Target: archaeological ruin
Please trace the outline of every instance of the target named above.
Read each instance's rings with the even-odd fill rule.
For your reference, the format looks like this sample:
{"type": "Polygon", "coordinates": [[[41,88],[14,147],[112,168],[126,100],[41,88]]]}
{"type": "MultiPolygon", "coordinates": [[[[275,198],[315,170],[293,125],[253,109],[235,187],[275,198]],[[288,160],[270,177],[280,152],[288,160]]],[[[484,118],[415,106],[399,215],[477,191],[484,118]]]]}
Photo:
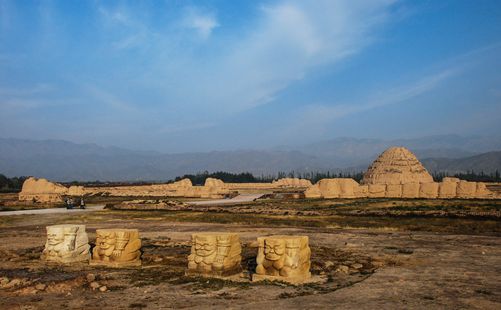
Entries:
{"type": "Polygon", "coordinates": [[[306,282],[311,278],[310,267],[310,261],[311,251],[308,244],[308,236],[290,236],[282,235],[280,236],[258,237],[258,243],[259,247],[258,254],[256,259],[257,265],[255,274],[253,274],[252,281],[263,281],[263,280],[287,282],[293,284],[297,284],[306,282]]]}
{"type": "Polygon", "coordinates": [[[141,241],[139,237],[139,233],[137,229],[96,229],[96,245],[92,252],[92,258],[90,262],[91,265],[101,265],[111,267],[119,267],[140,266],[141,264],[140,253],[141,245],[141,241]]]}
{"type": "Polygon", "coordinates": [[[241,248],[239,234],[219,232],[217,233],[208,232],[206,233],[198,233],[192,235],[191,246],[191,252],[188,258],[188,268],[186,272],[187,275],[212,276],[220,276],[224,277],[233,275],[242,271],[241,265],[241,248]]]}
{"type": "Polygon", "coordinates": [[[55,225],[46,227],[47,235],[47,240],[42,254],[41,259],[47,262],[60,263],[71,263],[88,261],[90,257],[89,251],[90,247],[85,225],[74,225],[69,224],[65,225],[55,225]]]}

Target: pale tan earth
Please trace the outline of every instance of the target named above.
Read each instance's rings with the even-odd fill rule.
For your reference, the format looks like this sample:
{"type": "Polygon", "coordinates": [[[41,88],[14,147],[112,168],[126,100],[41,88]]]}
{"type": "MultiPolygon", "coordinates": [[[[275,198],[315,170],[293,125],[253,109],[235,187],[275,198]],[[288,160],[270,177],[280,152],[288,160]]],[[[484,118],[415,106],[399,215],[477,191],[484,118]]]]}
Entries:
{"type": "Polygon", "coordinates": [[[41,256],[41,259],[48,262],[61,263],[65,264],[79,262],[88,261],[90,257],[89,251],[90,247],[85,225],[74,225],[68,224],[66,225],[54,225],[46,227],[47,233],[47,240],[41,256]]]}
{"type": "MultiPolygon", "coordinates": [[[[57,214],[0,217],[0,309],[177,309],[183,308],[210,309],[333,309],[499,309],[501,305],[499,278],[501,274],[501,229],[499,220],[449,218],[437,227],[440,218],[428,217],[415,217],[411,225],[401,226],[363,228],[363,224],[351,222],[360,218],[358,211],[371,211],[384,204],[383,210],[402,209],[398,206],[430,204],[427,208],[433,211],[434,200],[376,200],[364,210],[357,207],[367,200],[331,200],[310,201],[255,202],[247,206],[223,207],[216,211],[208,211],[204,208],[187,212],[159,211],[102,211],[93,213],[57,214]],[[295,286],[274,282],[229,281],[185,276],[193,233],[222,231],[239,234],[242,245],[242,267],[250,278],[255,267],[258,250],[256,239],[261,236],[282,235],[308,236],[311,253],[311,275],[326,278],[326,282],[295,286]],[[87,264],[56,266],[47,265],[39,259],[44,248],[46,224],[85,223],[93,247],[97,229],[120,229],[126,226],[141,231],[143,266],[124,269],[93,266],[87,264]],[[350,220],[340,218],[339,212],[331,217],[340,225],[317,226],[319,215],[342,209],[351,203],[357,215],[350,220]],[[231,224],[241,222],[244,208],[252,215],[247,224],[231,224]],[[465,230],[470,224],[475,225],[472,230],[465,230]],[[267,215],[260,213],[266,210],[273,213],[267,215]],[[293,210],[299,213],[295,216],[290,215],[293,210]],[[449,230],[456,225],[458,230],[449,230]]],[[[499,207],[498,200],[462,202],[467,206],[475,203],[483,210],[499,207]]],[[[380,219],[398,226],[410,217],[383,218],[380,219]]],[[[461,201],[450,202],[446,200],[437,205],[460,205],[461,201]]],[[[367,223],[379,222],[379,218],[370,216],[367,223]]]]}
{"type": "Polygon", "coordinates": [[[390,147],[381,154],[372,164],[365,173],[363,178],[360,184],[394,184],[417,183],[428,183],[433,182],[433,178],[419,161],[414,154],[404,147],[390,147]]]}
{"type": "Polygon", "coordinates": [[[191,252],[188,258],[187,275],[195,275],[209,277],[225,277],[237,274],[242,271],[241,264],[241,247],[239,235],[235,233],[215,232],[205,232],[201,233],[192,234],[191,239],[191,252]]]}
{"type": "Polygon", "coordinates": [[[308,244],[308,236],[282,235],[275,235],[267,237],[258,237],[258,252],[256,260],[257,265],[255,274],[253,274],[252,279],[254,282],[266,280],[271,281],[280,281],[295,284],[299,284],[307,282],[311,277],[310,269],[311,261],[310,263],[311,251],[308,244]]]}
{"type": "Polygon", "coordinates": [[[51,182],[43,178],[39,179],[34,178],[30,176],[23,184],[22,190],[19,195],[19,201],[29,201],[45,203],[48,202],[58,202],[62,201],[62,195],[66,194],[68,190],[66,187],[60,184],[51,182]]]}
{"type": "Polygon", "coordinates": [[[281,187],[310,187],[312,184],[310,180],[297,178],[281,178],[283,179],[276,180],[272,182],[272,184],[281,187]]]}
{"type": "Polygon", "coordinates": [[[112,267],[119,267],[140,266],[141,264],[140,253],[141,245],[141,241],[139,237],[139,231],[136,229],[98,229],[96,232],[96,241],[92,253],[91,265],[100,265],[112,267]]]}

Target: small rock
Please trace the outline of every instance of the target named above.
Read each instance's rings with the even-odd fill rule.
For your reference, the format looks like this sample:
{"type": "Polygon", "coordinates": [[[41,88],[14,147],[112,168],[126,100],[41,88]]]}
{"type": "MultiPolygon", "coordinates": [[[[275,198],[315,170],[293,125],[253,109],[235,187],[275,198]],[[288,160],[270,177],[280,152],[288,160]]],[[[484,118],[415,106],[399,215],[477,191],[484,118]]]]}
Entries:
{"type": "Polygon", "coordinates": [[[37,290],[42,290],[42,291],[46,289],[46,285],[42,283],[37,284],[35,287],[37,290]]]}
{"type": "Polygon", "coordinates": [[[336,272],[347,274],[348,274],[349,270],[349,267],[344,265],[340,265],[336,270],[336,272]]]}
{"type": "Polygon", "coordinates": [[[3,286],[9,283],[9,281],[10,281],[8,277],[1,277],[0,280],[0,285],[3,286]]]}
{"type": "Polygon", "coordinates": [[[354,269],[359,269],[363,268],[363,265],[359,263],[354,263],[356,264],[352,264],[351,267],[354,269]]]}
{"type": "Polygon", "coordinates": [[[326,267],[324,268],[329,268],[334,266],[335,265],[334,262],[330,261],[325,261],[324,266],[326,267]]]}
{"type": "Polygon", "coordinates": [[[101,286],[99,289],[99,291],[103,292],[107,291],[107,287],[105,286],[101,286]]]}
{"type": "Polygon", "coordinates": [[[371,263],[375,268],[379,268],[384,266],[384,262],[382,261],[377,260],[373,260],[371,263]]]}
{"type": "Polygon", "coordinates": [[[21,284],[22,281],[19,279],[13,279],[7,284],[3,286],[6,288],[12,288],[20,284],[21,284]]]}
{"type": "Polygon", "coordinates": [[[94,274],[90,273],[88,274],[87,274],[86,278],[89,283],[94,282],[96,280],[96,276],[94,274]]]}
{"type": "Polygon", "coordinates": [[[99,288],[100,286],[101,285],[97,282],[95,281],[90,283],[90,287],[94,290],[99,288]]]}
{"type": "Polygon", "coordinates": [[[159,263],[157,262],[162,262],[163,260],[163,258],[159,257],[158,257],[154,259],[154,262],[159,263]]]}

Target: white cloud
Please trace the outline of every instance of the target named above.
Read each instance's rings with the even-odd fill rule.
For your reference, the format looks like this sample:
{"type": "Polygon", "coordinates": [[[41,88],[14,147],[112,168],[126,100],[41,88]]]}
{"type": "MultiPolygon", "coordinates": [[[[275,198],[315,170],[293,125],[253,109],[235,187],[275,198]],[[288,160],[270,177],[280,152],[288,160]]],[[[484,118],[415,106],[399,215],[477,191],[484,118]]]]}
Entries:
{"type": "Polygon", "coordinates": [[[197,8],[191,7],[186,10],[183,22],[184,27],[192,29],[196,31],[199,36],[203,39],[208,39],[211,35],[214,29],[220,25],[213,13],[209,12],[204,12],[197,8]]]}

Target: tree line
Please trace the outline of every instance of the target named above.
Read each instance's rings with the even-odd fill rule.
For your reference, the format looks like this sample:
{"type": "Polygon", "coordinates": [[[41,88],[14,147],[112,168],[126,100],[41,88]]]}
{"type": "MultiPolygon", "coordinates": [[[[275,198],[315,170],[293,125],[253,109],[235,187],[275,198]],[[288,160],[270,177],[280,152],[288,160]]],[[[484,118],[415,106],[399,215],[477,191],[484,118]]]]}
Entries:
{"type": "Polygon", "coordinates": [[[5,193],[11,193],[20,192],[23,184],[27,177],[23,176],[19,177],[15,177],[9,178],[2,174],[0,174],[0,192],[5,193]]]}
{"type": "Polygon", "coordinates": [[[487,174],[482,171],[478,173],[473,171],[473,170],[465,172],[460,173],[456,173],[452,175],[446,172],[436,172],[432,174],[435,181],[440,182],[445,177],[454,177],[458,178],[462,180],[478,182],[501,182],[501,175],[500,171],[496,169],[494,172],[487,174]]]}
{"type": "MultiPolygon", "coordinates": [[[[263,174],[256,176],[249,172],[236,173],[232,173],[221,171],[210,173],[207,171],[194,174],[187,174],[168,181],[168,183],[187,178],[195,185],[204,185],[206,178],[216,178],[221,180],[226,183],[268,183],[283,178],[298,178],[307,179],[314,183],[325,178],[351,178],[358,182],[362,180],[363,176],[363,172],[318,171],[312,172],[297,172],[293,171],[287,172],[279,172],[275,174],[263,174]]],[[[473,170],[461,173],[434,172],[432,174],[434,181],[440,182],[445,177],[456,177],[463,180],[479,182],[501,182],[501,174],[499,170],[491,173],[477,172],[473,170]]],[[[0,173],[0,192],[6,193],[13,192],[20,192],[24,181],[29,177],[23,176],[10,178],[0,173]]],[[[150,182],[146,181],[126,182],[104,182],[97,180],[90,182],[81,182],[75,181],[63,184],[67,186],[73,185],[94,186],[118,186],[141,185],[161,184],[166,182],[150,182]]]]}

